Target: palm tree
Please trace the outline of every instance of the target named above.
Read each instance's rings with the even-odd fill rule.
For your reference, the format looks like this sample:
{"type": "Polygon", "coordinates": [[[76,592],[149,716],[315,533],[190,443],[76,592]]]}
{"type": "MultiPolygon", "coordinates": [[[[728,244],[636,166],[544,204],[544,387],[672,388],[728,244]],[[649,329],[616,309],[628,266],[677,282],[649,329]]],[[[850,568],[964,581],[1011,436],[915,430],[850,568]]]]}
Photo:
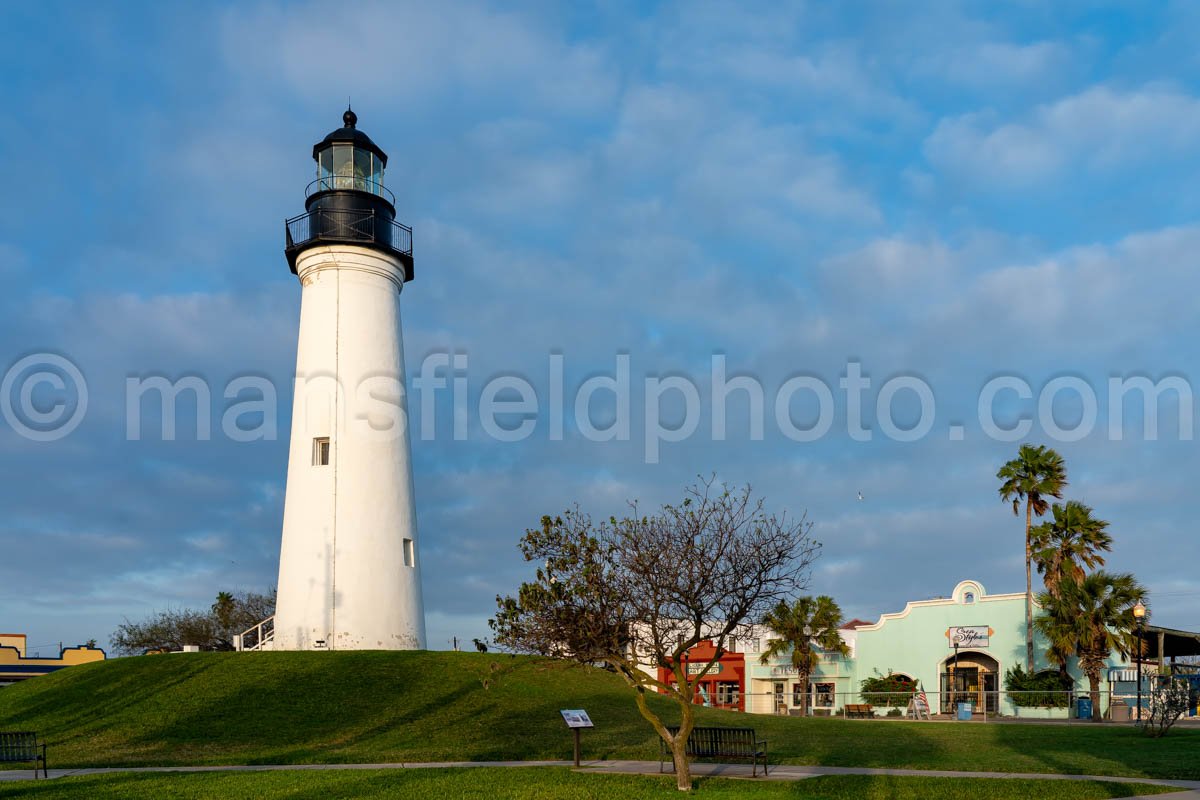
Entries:
{"type": "Polygon", "coordinates": [[[1084,578],[1087,570],[1105,565],[1105,558],[1099,553],[1111,551],[1112,538],[1107,531],[1109,522],[1092,516],[1092,508],[1078,501],[1069,501],[1064,505],[1054,503],[1052,509],[1052,519],[1032,529],[1031,534],[1032,561],[1043,576],[1046,592],[1058,596],[1060,583],[1069,576],[1078,582],[1084,578]]]}
{"type": "Polygon", "coordinates": [[[1047,638],[1052,652],[1074,654],[1089,681],[1093,720],[1100,720],[1100,676],[1111,653],[1116,652],[1125,659],[1137,648],[1133,608],[1139,602],[1145,602],[1148,592],[1129,574],[1115,574],[1098,570],[1079,579],[1067,576],[1059,586],[1059,594],[1041,593],[1038,599],[1045,612],[1037,618],[1037,629],[1047,638]]]}
{"type": "Polygon", "coordinates": [[[216,602],[211,606],[211,610],[214,616],[218,626],[221,630],[223,635],[227,634],[232,625],[232,618],[237,607],[236,599],[231,592],[220,591],[216,598],[216,602]]]}
{"type": "Polygon", "coordinates": [[[1033,672],[1033,613],[1031,541],[1032,519],[1035,514],[1040,518],[1049,508],[1047,497],[1061,498],[1063,489],[1067,484],[1066,470],[1062,457],[1055,451],[1042,445],[1025,444],[1020,447],[1018,457],[1006,463],[997,473],[997,478],[1003,481],[998,493],[1003,501],[1011,501],[1014,515],[1018,514],[1021,502],[1025,501],[1026,519],[1025,556],[1026,580],[1026,643],[1027,671],[1033,672]]]}
{"type": "Polygon", "coordinates": [[[803,688],[801,714],[808,715],[808,680],[818,663],[819,654],[817,650],[847,655],[850,650],[840,636],[838,629],[842,616],[841,609],[831,597],[822,595],[815,598],[807,596],[800,597],[791,605],[782,601],[764,617],[762,624],[780,637],[770,640],[759,662],[766,665],[771,659],[790,652],[792,666],[796,669],[799,683],[803,688]]]}

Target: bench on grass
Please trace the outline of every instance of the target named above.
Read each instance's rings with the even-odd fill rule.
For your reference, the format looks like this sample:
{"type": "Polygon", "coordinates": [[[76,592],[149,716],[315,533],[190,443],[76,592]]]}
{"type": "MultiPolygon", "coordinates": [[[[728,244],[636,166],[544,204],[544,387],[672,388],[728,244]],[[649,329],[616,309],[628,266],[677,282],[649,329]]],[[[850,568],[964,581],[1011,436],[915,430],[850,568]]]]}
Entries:
{"type": "MultiPolygon", "coordinates": [[[[714,758],[740,760],[749,760],[752,764],[752,776],[757,777],[757,766],[760,759],[766,776],[767,774],[767,740],[756,740],[753,728],[694,727],[689,735],[686,752],[690,758],[714,758]]],[[[660,738],[660,774],[667,759],[671,757],[671,753],[665,741],[660,738]]],[[[668,727],[669,733],[673,736],[677,735],[679,727],[668,727]]]]}
{"type": "Polygon", "coordinates": [[[43,775],[48,778],[48,774],[46,766],[46,743],[39,744],[35,732],[0,732],[0,763],[34,763],[34,777],[37,778],[38,765],[40,761],[43,775]]]}
{"type": "Polygon", "coordinates": [[[845,707],[845,713],[848,718],[872,718],[874,715],[873,706],[869,704],[847,704],[845,707]]]}

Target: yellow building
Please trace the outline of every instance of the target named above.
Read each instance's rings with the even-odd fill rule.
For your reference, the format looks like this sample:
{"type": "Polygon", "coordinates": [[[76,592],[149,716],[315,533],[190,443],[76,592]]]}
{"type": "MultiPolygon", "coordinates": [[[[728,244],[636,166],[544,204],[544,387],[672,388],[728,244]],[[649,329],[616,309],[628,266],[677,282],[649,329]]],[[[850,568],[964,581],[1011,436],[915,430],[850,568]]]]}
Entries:
{"type": "Polygon", "coordinates": [[[7,684],[50,673],[66,667],[106,660],[106,654],[102,649],[85,646],[64,648],[57,658],[26,658],[26,634],[0,634],[0,685],[7,684]]]}

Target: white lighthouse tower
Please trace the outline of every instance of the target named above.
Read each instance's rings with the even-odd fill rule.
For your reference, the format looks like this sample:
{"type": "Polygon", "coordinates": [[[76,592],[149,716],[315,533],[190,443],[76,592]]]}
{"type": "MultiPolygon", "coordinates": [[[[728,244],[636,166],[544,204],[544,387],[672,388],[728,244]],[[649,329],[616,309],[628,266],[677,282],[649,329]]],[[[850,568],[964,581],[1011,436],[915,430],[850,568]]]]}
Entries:
{"type": "Polygon", "coordinates": [[[356,127],[357,117],[349,108],[343,116],[344,124],[313,147],[318,177],[307,187],[306,213],[287,221],[287,261],[303,287],[274,637],[270,647],[277,650],[424,649],[425,631],[404,378],[400,307],[401,290],[413,277],[411,229],[395,221],[394,196],[382,184],[387,155],[356,127]]]}

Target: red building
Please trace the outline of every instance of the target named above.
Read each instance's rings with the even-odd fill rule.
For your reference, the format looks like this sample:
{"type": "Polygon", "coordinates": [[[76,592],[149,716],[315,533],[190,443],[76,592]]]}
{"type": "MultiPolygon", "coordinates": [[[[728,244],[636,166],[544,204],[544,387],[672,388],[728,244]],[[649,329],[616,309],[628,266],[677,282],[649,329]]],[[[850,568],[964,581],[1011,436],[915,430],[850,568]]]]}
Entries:
{"type": "MultiPolygon", "coordinates": [[[[741,653],[725,652],[697,685],[697,694],[695,702],[717,708],[745,711],[745,656],[741,653]]],[[[715,654],[716,648],[711,640],[703,640],[687,651],[683,659],[688,676],[698,675],[715,654]]],[[[675,684],[673,671],[659,667],[657,679],[668,684],[675,684]]]]}

